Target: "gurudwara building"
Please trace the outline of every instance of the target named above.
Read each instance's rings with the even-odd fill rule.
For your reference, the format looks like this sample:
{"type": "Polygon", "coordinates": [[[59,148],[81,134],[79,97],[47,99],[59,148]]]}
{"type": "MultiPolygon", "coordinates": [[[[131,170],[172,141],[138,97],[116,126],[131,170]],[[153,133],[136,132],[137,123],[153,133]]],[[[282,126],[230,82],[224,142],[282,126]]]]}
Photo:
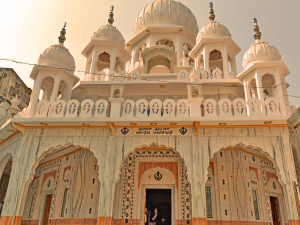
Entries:
{"type": "Polygon", "coordinates": [[[80,80],[75,74],[75,61],[65,44],[66,26],[62,29],[58,42],[42,52],[30,75],[34,82],[29,106],[2,125],[0,132],[0,170],[2,174],[0,196],[4,203],[0,225],[83,225],[137,225],[154,224],[149,221],[148,211],[154,205],[156,213],[155,223],[159,225],[227,225],[231,224],[254,225],[299,225],[299,207],[297,174],[291,145],[287,120],[296,107],[290,107],[285,79],[289,72],[278,50],[267,42],[261,40],[261,34],[256,19],[254,19],[254,41],[243,57],[243,71],[238,74],[236,56],[241,51],[226,26],[216,21],[212,2],[210,6],[209,19],[200,23],[200,30],[195,17],[189,8],[175,0],[157,0],[142,8],[133,24],[133,37],[126,43],[121,33],[113,24],[114,20],[113,7],[109,16],[108,24],[100,27],[93,35],[82,52],[86,59],[85,76],[80,80]]]}

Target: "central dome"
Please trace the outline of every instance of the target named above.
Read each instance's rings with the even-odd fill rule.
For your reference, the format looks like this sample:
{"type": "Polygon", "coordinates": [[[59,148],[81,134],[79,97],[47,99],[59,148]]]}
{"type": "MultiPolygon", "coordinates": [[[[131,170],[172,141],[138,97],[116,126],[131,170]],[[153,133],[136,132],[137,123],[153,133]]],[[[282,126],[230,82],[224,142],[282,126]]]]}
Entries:
{"type": "Polygon", "coordinates": [[[140,12],[135,21],[133,31],[134,36],[141,31],[141,30],[147,26],[153,26],[157,25],[160,26],[166,24],[169,26],[171,25],[169,24],[183,26],[190,30],[193,34],[197,35],[198,29],[197,21],[194,15],[188,7],[179,2],[175,0],[157,0],[145,6],[140,12]]]}

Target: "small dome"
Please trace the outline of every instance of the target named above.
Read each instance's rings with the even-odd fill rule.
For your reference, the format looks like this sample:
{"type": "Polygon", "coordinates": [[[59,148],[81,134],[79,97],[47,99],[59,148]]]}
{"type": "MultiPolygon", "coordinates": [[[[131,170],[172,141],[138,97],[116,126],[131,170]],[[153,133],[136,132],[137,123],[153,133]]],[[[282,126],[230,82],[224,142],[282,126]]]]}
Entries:
{"type": "Polygon", "coordinates": [[[270,61],[281,60],[281,56],[278,50],[272,45],[266,42],[258,40],[256,40],[256,42],[252,45],[250,47],[245,54],[243,58],[243,68],[245,69],[252,63],[259,61],[270,61]]]}
{"type": "Polygon", "coordinates": [[[170,24],[182,26],[186,27],[188,29],[196,35],[198,31],[197,21],[194,15],[188,7],[179,2],[175,0],[157,0],[147,5],[142,9],[137,17],[136,17],[133,30],[133,34],[135,35],[141,31],[144,28],[148,26],[170,24]]]}
{"type": "Polygon", "coordinates": [[[205,37],[222,36],[227,36],[231,37],[231,33],[229,31],[227,27],[220,23],[215,21],[210,21],[212,22],[207,23],[200,31],[197,36],[197,42],[201,41],[199,40],[205,37]]]}
{"type": "Polygon", "coordinates": [[[74,71],[76,67],[75,65],[75,61],[73,57],[67,48],[61,43],[59,43],[51,46],[42,52],[38,60],[38,64],[42,65],[46,65],[59,67],[63,67],[69,70],[74,71]]]}
{"type": "Polygon", "coordinates": [[[92,39],[107,41],[116,42],[120,43],[122,47],[125,47],[125,40],[123,36],[119,30],[115,27],[109,24],[107,25],[105,25],[100,28],[95,32],[94,33],[92,39]]]}

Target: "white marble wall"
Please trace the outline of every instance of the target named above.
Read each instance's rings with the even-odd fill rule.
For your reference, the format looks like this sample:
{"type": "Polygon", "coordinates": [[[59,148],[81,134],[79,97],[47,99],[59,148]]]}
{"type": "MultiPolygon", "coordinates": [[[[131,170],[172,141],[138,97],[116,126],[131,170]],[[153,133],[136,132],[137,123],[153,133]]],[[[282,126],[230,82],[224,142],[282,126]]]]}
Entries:
{"type": "Polygon", "coordinates": [[[230,147],[238,146],[243,148],[250,147],[258,150],[266,154],[268,158],[273,161],[280,181],[283,185],[284,189],[285,205],[287,205],[287,217],[289,220],[294,219],[298,219],[296,204],[292,183],[296,178],[292,153],[289,143],[289,136],[287,128],[275,128],[207,128],[198,130],[198,136],[134,136],[122,137],[110,136],[110,129],[98,129],[94,128],[76,129],[27,129],[24,133],[24,137],[14,137],[15,142],[11,140],[0,146],[0,156],[10,152],[13,156],[14,162],[12,173],[12,177],[9,190],[7,194],[7,199],[3,215],[11,216],[22,215],[24,206],[24,192],[27,182],[33,178],[34,171],[39,161],[46,153],[58,147],[72,145],[88,148],[94,155],[98,161],[99,167],[99,179],[101,183],[101,188],[97,217],[107,216],[108,217],[112,216],[115,191],[115,183],[118,178],[122,161],[127,154],[137,148],[143,146],[148,146],[153,143],[173,148],[180,153],[180,155],[185,161],[189,178],[192,185],[192,217],[201,218],[205,217],[205,192],[204,188],[207,180],[209,162],[220,149],[230,147]]]}

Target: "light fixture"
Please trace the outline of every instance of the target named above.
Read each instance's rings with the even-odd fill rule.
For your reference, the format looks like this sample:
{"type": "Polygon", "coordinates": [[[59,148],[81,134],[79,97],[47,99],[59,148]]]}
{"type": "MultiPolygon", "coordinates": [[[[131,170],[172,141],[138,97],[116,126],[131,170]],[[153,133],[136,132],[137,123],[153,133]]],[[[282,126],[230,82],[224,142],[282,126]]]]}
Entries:
{"type": "Polygon", "coordinates": [[[11,129],[7,129],[8,132],[15,132],[15,130],[11,129]]]}
{"type": "Polygon", "coordinates": [[[90,124],[86,123],[81,124],[84,126],[90,126],[90,124]]]}
{"type": "Polygon", "coordinates": [[[230,86],[234,87],[237,87],[237,84],[233,84],[230,86]]]}
{"type": "Polygon", "coordinates": [[[130,47],[130,44],[127,44],[128,47],[130,47]]]}
{"type": "Polygon", "coordinates": [[[133,122],[131,123],[130,124],[130,125],[135,126],[138,124],[133,122]]]}
{"type": "Polygon", "coordinates": [[[160,85],[160,88],[165,88],[165,85],[160,85]]]}
{"type": "Polygon", "coordinates": [[[181,32],[183,32],[183,29],[178,30],[181,32]]]}
{"type": "Polygon", "coordinates": [[[265,121],[264,124],[271,124],[273,122],[271,121],[265,121]]]}
{"type": "Polygon", "coordinates": [[[79,86],[80,91],[81,90],[84,90],[85,88],[83,86],[79,86]]]}
{"type": "Polygon", "coordinates": [[[170,125],[174,126],[178,124],[176,122],[172,122],[171,121],[170,125]]]}
{"type": "Polygon", "coordinates": [[[151,121],[150,125],[154,126],[158,124],[156,122],[152,122],[151,121]]]}
{"type": "Polygon", "coordinates": [[[149,31],[151,30],[146,30],[147,33],[151,32],[149,31]]]}
{"type": "Polygon", "coordinates": [[[220,126],[226,126],[228,124],[226,123],[219,123],[220,126]]]}
{"type": "Polygon", "coordinates": [[[39,123],[44,126],[47,126],[49,124],[44,122],[43,122],[39,123]]]}

